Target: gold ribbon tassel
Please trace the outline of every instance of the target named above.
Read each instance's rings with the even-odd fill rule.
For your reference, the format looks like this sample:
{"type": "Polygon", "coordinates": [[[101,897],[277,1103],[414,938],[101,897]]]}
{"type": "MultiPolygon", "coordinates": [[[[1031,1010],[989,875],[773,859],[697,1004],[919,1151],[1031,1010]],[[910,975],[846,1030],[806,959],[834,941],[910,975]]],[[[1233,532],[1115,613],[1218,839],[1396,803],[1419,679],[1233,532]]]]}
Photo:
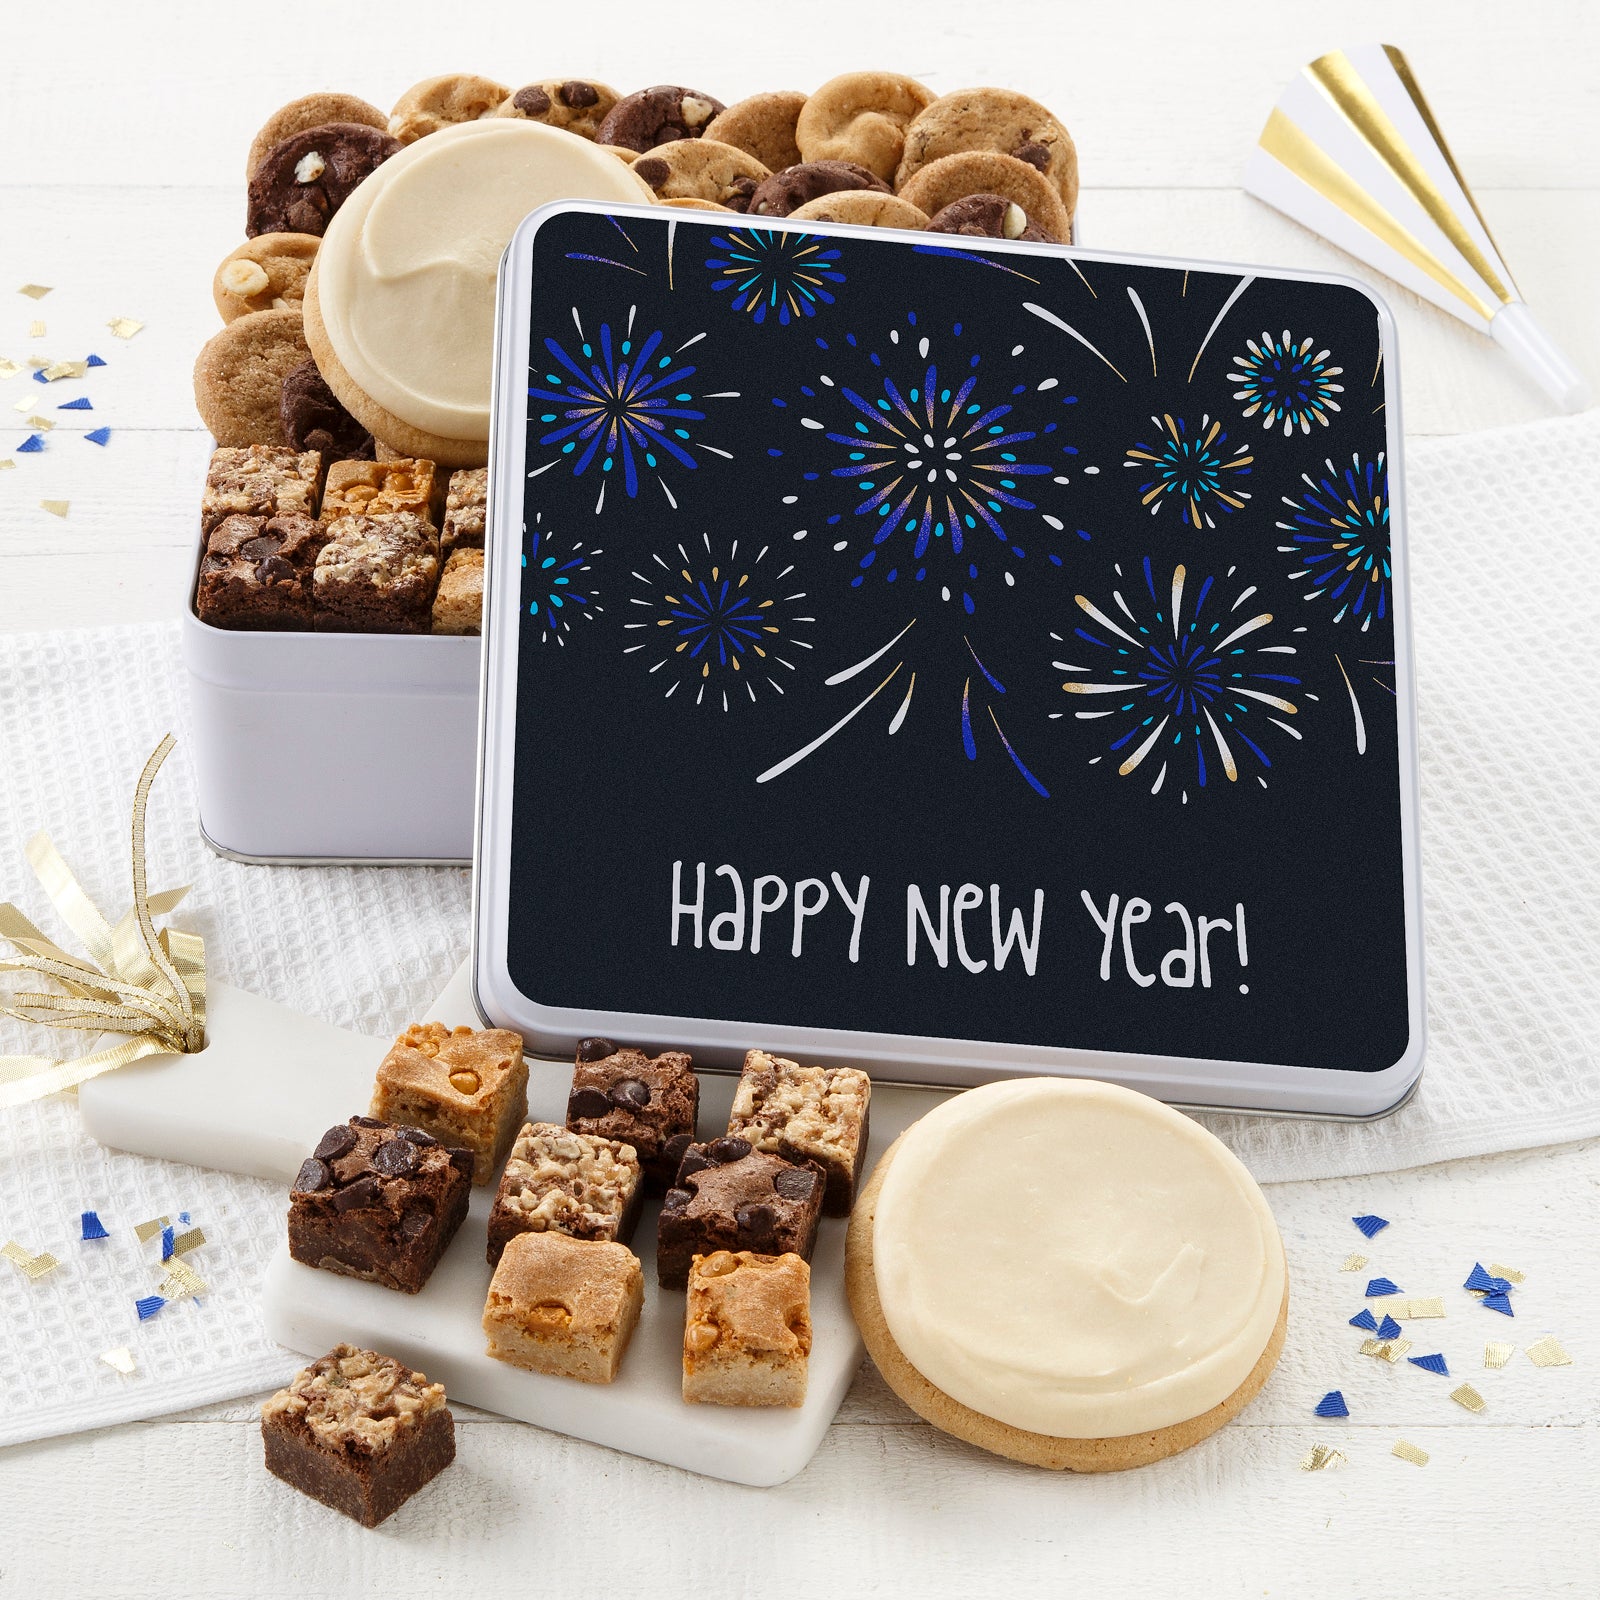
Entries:
{"type": "Polygon", "coordinates": [[[155,1053],[195,1053],[205,1047],[205,977],[203,941],[198,935],[154,927],[154,919],[175,909],[189,891],[186,887],[150,895],[146,882],[145,817],[151,785],[175,742],[169,733],[150,756],[136,785],[131,820],[132,907],[113,928],[85,893],[45,832],[37,833],[26,846],[27,859],[55,910],[88,951],[87,959],[73,956],[44,935],[13,903],[0,904],[0,936],[21,954],[0,960],[0,972],[22,972],[54,981],[60,992],[14,992],[0,1014],[40,1027],[129,1035],[126,1041],[80,1057],[0,1056],[0,1108],[74,1088],[85,1080],[155,1053]]]}

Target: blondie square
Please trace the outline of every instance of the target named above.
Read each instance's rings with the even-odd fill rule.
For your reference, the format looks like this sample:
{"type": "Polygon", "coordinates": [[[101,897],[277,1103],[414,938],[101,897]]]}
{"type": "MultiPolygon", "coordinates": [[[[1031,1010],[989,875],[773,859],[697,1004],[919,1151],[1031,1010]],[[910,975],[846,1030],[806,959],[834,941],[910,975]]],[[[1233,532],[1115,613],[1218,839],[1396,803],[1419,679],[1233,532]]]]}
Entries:
{"type": "Polygon", "coordinates": [[[385,516],[345,515],[324,523],[328,539],[318,556],[313,575],[314,622],[318,631],[420,633],[430,631],[432,601],[438,578],[437,538],[430,524],[412,512],[400,512],[385,516]]]}
{"type": "Polygon", "coordinates": [[[672,1180],[684,1152],[695,1137],[700,1087],[689,1054],[667,1051],[653,1058],[636,1049],[618,1046],[606,1039],[591,1038],[579,1042],[566,1119],[569,1128],[630,1144],[636,1150],[649,1191],[660,1193],[672,1180]]]}
{"type": "Polygon", "coordinates": [[[421,1128],[394,1126],[372,1117],[354,1117],[329,1129],[297,1174],[290,1196],[287,1239],[292,1260],[408,1293],[422,1289],[466,1214],[471,1187],[472,1151],[446,1148],[421,1128]]]}
{"type": "Polygon", "coordinates": [[[449,479],[442,533],[442,548],[447,554],[462,548],[484,548],[486,528],[488,472],[486,468],[467,468],[454,471],[449,479]]]}
{"type": "Polygon", "coordinates": [[[594,1383],[612,1382],[640,1315],[643,1301],[643,1274],[638,1260],[624,1244],[575,1239],[548,1231],[518,1234],[508,1242],[490,1284],[482,1321],[490,1357],[538,1372],[594,1383]]]}
{"type": "Polygon", "coordinates": [[[410,512],[434,526],[437,485],[435,463],[425,459],[400,458],[382,461],[347,460],[335,462],[328,468],[322,506],[322,517],[327,522],[348,514],[381,517],[410,512]]]}
{"type": "Polygon", "coordinates": [[[453,551],[446,560],[432,608],[432,632],[436,634],[473,636],[481,634],[484,578],[484,552],[480,549],[464,548],[453,551]]]}
{"type": "Polygon", "coordinates": [[[821,1167],[827,1180],[824,1214],[846,1217],[851,1211],[867,1147],[871,1082],[866,1072],[851,1068],[807,1066],[757,1050],[747,1052],[727,1131],[750,1142],[754,1148],[795,1160],[812,1160],[821,1167]]]}
{"type": "Polygon", "coordinates": [[[521,1035],[508,1030],[477,1030],[432,1022],[410,1026],[395,1042],[378,1068],[371,1108],[372,1116],[422,1129],[444,1144],[469,1149],[473,1155],[472,1181],[476,1186],[490,1183],[527,1116],[527,1072],[521,1035]]]}
{"type": "Polygon", "coordinates": [[[257,631],[312,630],[311,574],[325,538],[317,521],[297,513],[282,513],[268,517],[234,514],[223,519],[209,534],[197,581],[196,607],[200,620],[214,627],[257,631]]]}
{"type": "Polygon", "coordinates": [[[260,1409],[267,1470],[295,1488],[370,1528],[379,1524],[455,1459],[454,1425],[443,1387],[387,1356],[342,1343],[297,1374],[288,1386],[268,1399],[260,1409]]]}
{"type": "Polygon", "coordinates": [[[513,1146],[487,1224],[487,1255],[490,1265],[497,1264],[508,1241],[522,1232],[555,1231],[579,1239],[628,1244],[636,1225],[643,1198],[642,1172],[632,1146],[549,1123],[530,1123],[523,1126],[513,1146]]]}
{"type": "Polygon", "coordinates": [[[676,1183],[664,1196],[658,1220],[657,1265],[660,1286],[671,1289],[685,1288],[693,1256],[721,1251],[748,1251],[772,1256],[793,1253],[809,1261],[815,1246],[825,1185],[821,1170],[810,1164],[798,1165],[771,1154],[755,1151],[745,1139],[726,1135],[705,1145],[693,1145],[685,1152],[676,1183]]]}
{"type": "Polygon", "coordinates": [[[765,1256],[747,1252],[716,1251],[708,1256],[696,1255],[689,1273],[683,1353],[682,1395],[685,1402],[732,1406],[798,1407],[804,1403],[812,1332],[809,1308],[810,1268],[798,1255],[765,1256]]]}
{"type": "Polygon", "coordinates": [[[323,470],[323,457],[316,451],[299,452],[282,446],[255,445],[217,449],[211,457],[202,502],[202,530],[208,534],[228,516],[238,514],[261,517],[289,514],[315,517],[323,470]]]}

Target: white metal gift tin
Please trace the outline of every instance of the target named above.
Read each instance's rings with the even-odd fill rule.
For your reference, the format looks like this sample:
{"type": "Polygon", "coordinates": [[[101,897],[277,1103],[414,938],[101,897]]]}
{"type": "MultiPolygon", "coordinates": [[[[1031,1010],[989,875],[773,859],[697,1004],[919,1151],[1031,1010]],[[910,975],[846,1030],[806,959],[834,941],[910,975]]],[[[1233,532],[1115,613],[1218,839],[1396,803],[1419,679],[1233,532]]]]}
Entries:
{"type": "Polygon", "coordinates": [[[711,1070],[735,1068],[749,1046],[867,1066],[877,1079],[959,1087],[1013,1074],[1093,1074],[1184,1104],[1342,1117],[1382,1116],[1411,1093],[1425,1054],[1415,750],[1394,326],[1381,301],[1347,278],[1069,249],[568,203],[526,219],[501,266],[473,969],[480,1011],[554,1055],[587,1033],[689,1049],[711,1070]]]}

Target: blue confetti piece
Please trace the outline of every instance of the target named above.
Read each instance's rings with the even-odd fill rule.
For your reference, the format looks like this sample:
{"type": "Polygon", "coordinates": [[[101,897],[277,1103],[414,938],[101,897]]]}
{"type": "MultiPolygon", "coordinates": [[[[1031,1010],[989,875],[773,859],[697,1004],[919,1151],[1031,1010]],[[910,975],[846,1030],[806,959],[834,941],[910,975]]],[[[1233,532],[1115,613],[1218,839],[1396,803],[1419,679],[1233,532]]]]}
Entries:
{"type": "Polygon", "coordinates": [[[136,1300],[135,1307],[140,1321],[148,1320],[159,1312],[167,1302],[160,1295],[152,1295],[136,1300]]]}
{"type": "Polygon", "coordinates": [[[1481,1303],[1484,1307],[1498,1312],[1505,1315],[1515,1317],[1508,1294],[1501,1292],[1497,1292],[1486,1295],[1481,1303]]]}
{"type": "Polygon", "coordinates": [[[170,1259],[174,1253],[175,1237],[175,1230],[173,1226],[169,1225],[162,1229],[161,1236],[161,1258],[163,1262],[170,1259]]]}
{"type": "Polygon", "coordinates": [[[110,427],[101,427],[87,433],[85,437],[88,442],[101,446],[107,443],[111,435],[110,427]]]}
{"type": "Polygon", "coordinates": [[[87,396],[81,396],[73,400],[60,405],[57,410],[93,410],[92,402],[87,396]]]}
{"type": "Polygon", "coordinates": [[[1449,1376],[1446,1360],[1442,1353],[1437,1353],[1418,1357],[1407,1357],[1409,1363],[1430,1372],[1445,1376],[1449,1376]]]}
{"type": "Polygon", "coordinates": [[[1400,1337],[1402,1330],[1400,1324],[1391,1316],[1385,1315],[1377,1330],[1377,1336],[1381,1339],[1390,1340],[1400,1337]]]}
{"type": "Polygon", "coordinates": [[[91,353],[87,358],[87,365],[90,368],[103,367],[108,364],[101,358],[96,355],[91,353]]]}
{"type": "Polygon", "coordinates": [[[1369,1332],[1378,1333],[1378,1324],[1370,1308],[1363,1308],[1357,1315],[1349,1319],[1350,1325],[1369,1332]]]}
{"type": "Polygon", "coordinates": [[[191,1214],[186,1211],[179,1212],[179,1221],[186,1226],[191,1223],[191,1214]]]}
{"type": "Polygon", "coordinates": [[[101,1222],[96,1212],[91,1210],[81,1213],[81,1236],[84,1241],[103,1239],[110,1235],[101,1222]]]}
{"type": "Polygon", "coordinates": [[[49,382],[44,375],[44,370],[41,368],[36,368],[33,373],[34,380],[42,384],[49,382]]]}
{"type": "Polygon", "coordinates": [[[1349,1410],[1341,1391],[1333,1390],[1324,1395],[1315,1408],[1315,1415],[1321,1418],[1348,1418],[1349,1410]]]}
{"type": "Polygon", "coordinates": [[[40,435],[35,434],[29,436],[24,442],[17,447],[17,453],[38,453],[43,451],[45,447],[40,435]]]}
{"type": "Polygon", "coordinates": [[[1367,1298],[1392,1296],[1401,1292],[1398,1286],[1389,1279],[1381,1277],[1369,1280],[1365,1293],[1367,1298]]]}
{"type": "Polygon", "coordinates": [[[1509,1280],[1496,1277],[1489,1277],[1489,1293],[1508,1295],[1512,1290],[1513,1286],[1509,1280]]]}
{"type": "Polygon", "coordinates": [[[1475,1263],[1473,1269],[1463,1286],[1468,1290],[1487,1291],[1491,1290],[1494,1281],[1481,1263],[1475,1263]]]}
{"type": "Polygon", "coordinates": [[[1388,1220],[1373,1214],[1352,1217],[1352,1221],[1366,1238],[1370,1239],[1383,1229],[1390,1225],[1388,1220]]]}

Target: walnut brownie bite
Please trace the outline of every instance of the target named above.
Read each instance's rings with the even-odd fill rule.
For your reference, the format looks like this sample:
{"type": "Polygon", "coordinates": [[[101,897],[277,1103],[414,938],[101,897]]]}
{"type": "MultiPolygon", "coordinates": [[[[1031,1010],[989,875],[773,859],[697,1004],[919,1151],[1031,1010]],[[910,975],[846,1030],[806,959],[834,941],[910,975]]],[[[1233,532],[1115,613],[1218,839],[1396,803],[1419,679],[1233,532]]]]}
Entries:
{"type": "Polygon", "coordinates": [[[328,468],[322,508],[322,519],[329,522],[346,515],[381,517],[410,512],[435,527],[436,468],[432,461],[415,457],[381,460],[344,460],[335,462],[328,468]]]}
{"type": "Polygon", "coordinates": [[[288,513],[315,517],[323,470],[323,459],[317,451],[300,452],[280,446],[258,445],[218,448],[210,459],[202,502],[202,531],[208,534],[226,518],[236,514],[265,517],[288,513]]]}
{"type": "Polygon", "coordinates": [[[431,1022],[411,1026],[398,1037],[378,1068],[371,1108],[372,1115],[394,1123],[416,1126],[446,1145],[465,1148],[473,1154],[472,1180],[475,1185],[489,1184],[526,1118],[528,1074],[521,1035],[509,1030],[477,1030],[431,1022]]]}
{"type": "Polygon", "coordinates": [[[455,1459],[454,1425],[442,1385],[386,1356],[343,1343],[296,1374],[288,1386],[269,1398],[260,1409],[266,1468],[291,1486],[367,1526],[376,1527],[455,1459]]]}
{"type": "Polygon", "coordinates": [[[509,1240],[523,1232],[555,1231],[578,1239],[627,1244],[633,1235],[643,1200],[642,1174],[636,1153],[629,1145],[548,1123],[527,1123],[519,1132],[499,1185],[487,1226],[489,1264],[497,1264],[509,1240]]]}
{"type": "Polygon", "coordinates": [[[431,605],[438,578],[437,538],[429,524],[412,512],[380,516],[346,515],[324,524],[328,538],[316,561],[312,587],[314,622],[317,631],[427,633],[431,624],[431,605]]]}
{"type": "Polygon", "coordinates": [[[440,546],[446,556],[461,548],[483,548],[485,543],[488,472],[486,468],[464,468],[452,472],[448,481],[440,546]]]}
{"type": "Polygon", "coordinates": [[[200,620],[214,627],[255,631],[312,630],[311,573],[325,538],[318,524],[307,516],[292,513],[266,517],[237,514],[227,517],[210,532],[197,579],[196,607],[200,620]]]}
{"type": "Polygon", "coordinates": [[[481,634],[484,578],[484,553],[481,549],[463,548],[452,552],[446,562],[432,606],[432,632],[439,635],[476,636],[481,634]]]}
{"type": "Polygon", "coordinates": [[[718,1251],[695,1256],[689,1273],[683,1351],[682,1395],[685,1402],[731,1406],[800,1407],[805,1399],[812,1330],[809,1306],[810,1266],[792,1252],[774,1257],[748,1252],[718,1251]]]}
{"type": "Polygon", "coordinates": [[[849,1216],[867,1149],[871,1082],[866,1072],[851,1068],[807,1066],[757,1050],[748,1051],[729,1120],[729,1133],[748,1141],[755,1149],[774,1153],[792,1160],[817,1162],[826,1176],[825,1215],[849,1216]]]}
{"type": "Polygon", "coordinates": [[[568,1128],[628,1143],[637,1151],[649,1191],[660,1193],[673,1180],[680,1160],[695,1136],[700,1087],[688,1053],[665,1052],[653,1058],[636,1049],[618,1046],[606,1039],[589,1038],[578,1044],[566,1120],[568,1128]]]}
{"type": "Polygon", "coordinates": [[[622,1244],[577,1239],[548,1231],[520,1234],[509,1241],[495,1271],[486,1300],[483,1322],[490,1357],[534,1371],[595,1383],[612,1382],[640,1316],[643,1300],[643,1273],[637,1258],[622,1244]]]}

